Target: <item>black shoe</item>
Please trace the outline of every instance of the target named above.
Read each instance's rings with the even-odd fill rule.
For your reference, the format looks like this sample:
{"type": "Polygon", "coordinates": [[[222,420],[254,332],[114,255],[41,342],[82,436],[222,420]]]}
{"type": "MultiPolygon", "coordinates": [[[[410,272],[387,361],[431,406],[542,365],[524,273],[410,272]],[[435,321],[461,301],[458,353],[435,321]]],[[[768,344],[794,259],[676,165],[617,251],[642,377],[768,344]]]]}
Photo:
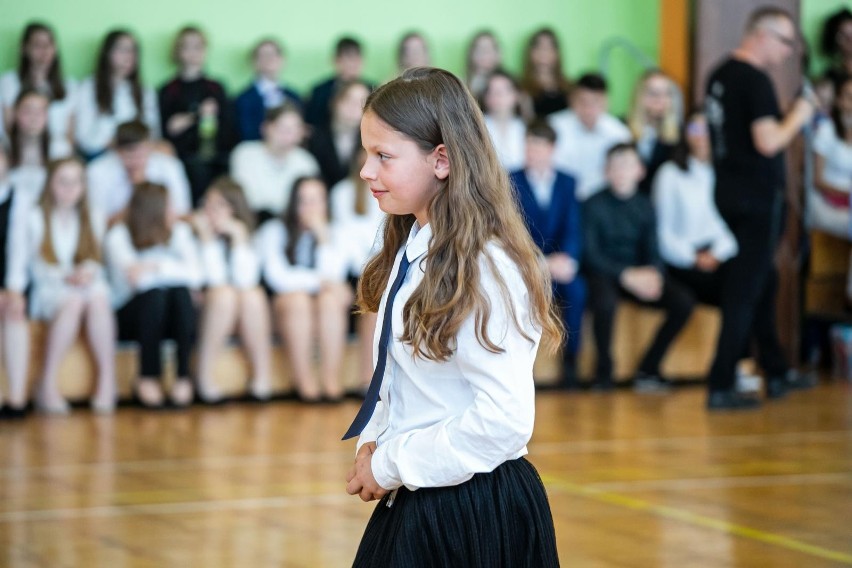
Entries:
{"type": "Polygon", "coordinates": [[[615,384],[611,377],[605,377],[603,378],[597,378],[593,383],[591,388],[596,391],[607,392],[614,390],[615,384]]]}
{"type": "Polygon", "coordinates": [[[649,394],[664,394],[671,391],[671,385],[664,379],[658,375],[653,375],[639,371],[634,380],[634,391],[638,393],[649,394]]]}
{"type": "Polygon", "coordinates": [[[571,360],[563,359],[563,365],[562,376],[559,385],[560,390],[575,391],[581,389],[576,375],[576,366],[575,362],[571,360]]]}
{"type": "Polygon", "coordinates": [[[754,398],[746,396],[732,389],[724,391],[711,391],[708,397],[706,406],[710,410],[724,410],[747,409],[756,408],[760,406],[760,402],[754,398]]]}
{"type": "Polygon", "coordinates": [[[768,378],[766,385],[766,395],[768,399],[779,399],[785,397],[789,389],[787,380],[784,378],[768,378]]]}
{"type": "Polygon", "coordinates": [[[792,369],[785,376],[788,390],[805,390],[817,386],[818,382],[817,374],[815,371],[807,372],[802,372],[792,369]]]}

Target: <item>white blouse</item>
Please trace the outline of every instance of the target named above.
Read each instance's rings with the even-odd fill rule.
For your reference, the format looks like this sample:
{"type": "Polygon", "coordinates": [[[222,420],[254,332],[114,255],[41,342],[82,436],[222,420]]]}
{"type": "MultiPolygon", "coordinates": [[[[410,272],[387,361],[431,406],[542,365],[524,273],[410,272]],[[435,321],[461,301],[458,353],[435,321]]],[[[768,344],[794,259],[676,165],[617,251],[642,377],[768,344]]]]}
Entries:
{"type": "MultiPolygon", "coordinates": [[[[52,138],[59,138],[70,139],[70,128],[76,105],[77,85],[75,81],[66,78],[64,84],[66,93],[64,98],[60,100],[51,100],[48,111],[48,128],[52,138]]],[[[21,91],[21,82],[17,70],[11,70],[0,76],[0,103],[6,112],[10,114],[21,91]]]]}
{"type": "Polygon", "coordinates": [[[315,159],[307,150],[298,147],[292,149],[282,160],[271,155],[262,141],[247,141],[241,143],[233,150],[230,161],[230,170],[233,177],[243,188],[250,208],[255,211],[264,210],[279,214],[285,209],[288,202],[293,183],[301,176],[317,176],[321,172],[315,159]]]}
{"type": "Polygon", "coordinates": [[[310,267],[311,250],[313,246],[312,237],[304,233],[296,246],[296,264],[290,263],[285,253],[288,237],[284,224],[279,219],[272,219],[263,224],[256,236],[256,245],[260,259],[264,278],[269,287],[276,293],[304,292],[315,293],[319,291],[322,284],[326,282],[344,282],[346,277],[348,254],[343,236],[335,227],[330,228],[331,237],[327,243],[316,246],[314,253],[314,266],[310,267]]]}
{"type": "Polygon", "coordinates": [[[100,112],[97,102],[95,82],[94,77],[89,77],[80,84],[77,95],[75,138],[77,144],[86,154],[95,154],[101,152],[111,144],[117,128],[121,124],[136,119],[137,115],[151,130],[152,138],[160,139],[160,118],[156,94],[152,88],[143,88],[142,93],[143,112],[139,113],[133,98],[131,86],[127,80],[122,81],[115,89],[113,95],[113,112],[108,114],[100,112]]]}
{"type": "Polygon", "coordinates": [[[32,202],[22,196],[20,191],[15,187],[13,182],[7,181],[0,181],[0,205],[8,199],[14,188],[14,196],[9,218],[9,223],[7,229],[5,253],[6,263],[6,280],[2,287],[23,294],[29,281],[28,267],[29,261],[27,241],[29,217],[32,206],[32,202]]]}
{"type": "MultiPolygon", "coordinates": [[[[81,225],[79,215],[65,217],[54,211],[51,216],[50,236],[45,235],[44,213],[40,207],[30,210],[28,228],[27,248],[19,252],[26,255],[29,262],[33,285],[31,296],[30,311],[33,317],[40,319],[51,319],[64,298],[74,287],[67,283],[66,279],[76,268],[74,258],[79,242],[81,225]],[[50,238],[57,260],[57,264],[49,263],[41,256],[41,247],[45,238],[50,238]]],[[[99,261],[87,260],[84,264],[94,275],[93,281],[84,290],[77,288],[78,292],[88,294],[102,294],[108,297],[109,291],[103,266],[99,261]]],[[[90,224],[97,243],[102,243],[106,227],[105,218],[95,210],[89,213],[90,224]]]]}
{"type": "MultiPolygon", "coordinates": [[[[89,203],[104,211],[107,216],[111,216],[125,208],[129,202],[133,191],[133,185],[116,151],[110,151],[90,163],[87,168],[89,203]]],[[[168,191],[172,207],[179,216],[189,212],[191,208],[191,195],[188,181],[183,165],[177,158],[157,152],[152,152],[145,167],[145,176],[147,181],[163,185],[168,191]]]]}
{"type": "Polygon", "coordinates": [[[526,160],[525,149],[526,126],[520,118],[514,116],[507,124],[501,124],[486,114],[484,120],[492,141],[501,163],[509,173],[523,168],[526,160]]]}
{"type": "Polygon", "coordinates": [[[104,246],[108,272],[112,287],[112,305],[117,309],[126,304],[135,294],[162,287],[186,287],[194,289],[200,287],[203,278],[197,244],[188,225],[179,221],[173,225],[170,242],[138,251],[134,246],[126,224],[119,224],[112,227],[107,233],[104,246]],[[156,268],[144,274],[134,287],[127,278],[127,270],[136,262],[151,262],[156,268]]]}
{"type": "Polygon", "coordinates": [[[631,141],[632,136],[626,125],[612,115],[606,114],[601,115],[592,130],[586,128],[573,111],[565,110],[550,114],[547,119],[556,132],[557,136],[554,158],[555,167],[573,175],[577,181],[576,198],[582,202],[605,186],[605,166],[606,154],[610,147],[618,143],[631,141]]]}
{"type": "Polygon", "coordinates": [[[825,181],[841,190],[852,193],[852,145],[839,138],[832,120],[824,120],[818,128],[814,140],[814,149],[824,160],[823,176],[825,181]]]}
{"type": "Polygon", "coordinates": [[[381,245],[382,237],[381,231],[387,215],[380,208],[377,200],[371,195],[367,196],[367,211],[363,216],[355,213],[356,188],[352,181],[347,178],[337,183],[331,190],[331,209],[334,222],[346,236],[350,255],[348,265],[349,273],[360,276],[364,266],[371,256],[377,252],[381,245]]]}
{"type": "Polygon", "coordinates": [[[207,242],[202,242],[200,246],[202,265],[205,285],[212,287],[230,285],[240,289],[249,289],[258,285],[260,281],[260,264],[258,256],[254,248],[248,242],[229,248],[224,240],[220,238],[215,238],[207,242]]]}
{"type": "Polygon", "coordinates": [[[657,216],[658,241],[661,255],[665,262],[673,266],[686,269],[693,268],[698,248],[710,246],[709,250],[718,261],[723,262],[735,256],[738,251],[738,245],[732,233],[718,212],[714,199],[714,173],[711,165],[690,157],[687,171],[683,171],[673,162],[667,162],[660,167],[654,179],[652,196],[657,216]]]}
{"type": "MultiPolygon", "coordinates": [[[[526,445],[532,435],[535,413],[533,367],[542,331],[531,322],[528,293],[517,266],[497,244],[491,242],[479,259],[482,292],[491,302],[491,315],[487,328],[488,337],[506,351],[494,354],[488,351],[477,342],[475,316],[470,314],[458,332],[455,352],[447,362],[436,362],[413,357],[411,347],[397,339],[403,327],[402,314],[404,305],[421,282],[428,267],[423,255],[427,252],[432,233],[429,225],[417,231],[416,224],[409,237],[406,249],[398,253],[389,281],[395,280],[402,254],[407,254],[412,263],[394,302],[392,310],[392,338],[388,351],[388,361],[377,407],[357,445],[377,441],[377,450],[372,456],[372,472],[381,487],[391,491],[403,485],[410,489],[456,485],[465,482],[478,472],[490,472],[505,461],[519,458],[527,453],[526,445]],[[532,340],[524,338],[503,301],[501,291],[486,257],[491,259],[506,285],[518,325],[532,340]]],[[[386,289],[379,308],[379,323],[374,340],[374,362],[378,356],[378,341],[387,295],[386,289]]]]}

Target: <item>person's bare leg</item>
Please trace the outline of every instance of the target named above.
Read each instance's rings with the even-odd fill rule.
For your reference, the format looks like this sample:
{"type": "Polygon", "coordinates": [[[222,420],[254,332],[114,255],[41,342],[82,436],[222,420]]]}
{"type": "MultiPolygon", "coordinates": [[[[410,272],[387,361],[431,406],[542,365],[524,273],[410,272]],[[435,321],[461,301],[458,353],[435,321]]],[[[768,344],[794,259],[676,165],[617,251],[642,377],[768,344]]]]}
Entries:
{"type": "Polygon", "coordinates": [[[85,309],[86,328],[87,338],[96,362],[98,371],[96,392],[91,402],[92,408],[97,412],[112,412],[115,406],[116,398],[115,356],[116,346],[116,323],[107,295],[95,295],[89,299],[85,309]]]}
{"type": "Polygon", "coordinates": [[[30,329],[22,306],[19,310],[9,309],[8,303],[4,308],[3,317],[3,353],[9,384],[7,405],[16,410],[23,410],[27,403],[28,371],[30,352],[30,329]]]}
{"type": "Polygon", "coordinates": [[[275,311],[280,333],[290,362],[293,375],[294,385],[299,396],[304,400],[311,401],[320,399],[320,391],[312,365],[312,351],[315,334],[314,299],[310,294],[298,292],[277,295],[275,299],[275,311]]]}
{"type": "Polygon", "coordinates": [[[213,381],[213,367],[216,358],[223,348],[228,338],[233,332],[238,314],[238,293],[234,288],[224,286],[209,289],[206,294],[201,325],[201,335],[198,348],[197,387],[200,398],[206,402],[215,402],[221,398],[221,394],[213,381]]]}
{"type": "Polygon", "coordinates": [[[70,409],[68,404],[59,391],[57,383],[57,374],[61,363],[66,353],[78,336],[85,305],[84,299],[77,295],[70,295],[60,307],[50,325],[45,346],[44,361],[36,397],[36,404],[39,410],[53,414],[63,414],[68,413],[70,409]]]}
{"type": "Polygon", "coordinates": [[[342,360],[346,343],[348,316],[352,300],[352,294],[348,286],[344,284],[325,284],[318,295],[317,303],[319,330],[319,340],[321,357],[320,364],[321,377],[324,394],[329,398],[333,400],[341,398],[344,393],[340,376],[342,360]]]}
{"type": "Polygon", "coordinates": [[[267,399],[271,394],[271,330],[269,306],[265,293],[260,287],[239,291],[240,304],[239,315],[239,330],[241,341],[250,361],[252,372],[249,388],[252,395],[259,399],[267,399]]]}

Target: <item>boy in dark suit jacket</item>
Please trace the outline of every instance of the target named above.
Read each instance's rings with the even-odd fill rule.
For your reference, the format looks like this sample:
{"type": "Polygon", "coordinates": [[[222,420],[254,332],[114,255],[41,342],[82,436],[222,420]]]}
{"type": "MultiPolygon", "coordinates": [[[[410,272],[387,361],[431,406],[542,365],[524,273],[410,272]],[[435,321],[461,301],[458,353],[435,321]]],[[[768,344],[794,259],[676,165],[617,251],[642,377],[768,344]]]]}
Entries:
{"type": "Polygon", "coordinates": [[[554,284],[554,293],[562,311],[563,321],[567,329],[567,340],[563,350],[563,387],[576,388],[576,358],[580,345],[580,331],[586,295],[585,283],[578,273],[581,250],[581,238],[580,209],[575,197],[575,181],[573,177],[554,169],[552,164],[556,138],[556,133],[548,123],[542,120],[536,120],[527,128],[526,143],[526,168],[511,174],[511,180],[516,190],[526,223],[532,237],[545,256],[554,284]]]}

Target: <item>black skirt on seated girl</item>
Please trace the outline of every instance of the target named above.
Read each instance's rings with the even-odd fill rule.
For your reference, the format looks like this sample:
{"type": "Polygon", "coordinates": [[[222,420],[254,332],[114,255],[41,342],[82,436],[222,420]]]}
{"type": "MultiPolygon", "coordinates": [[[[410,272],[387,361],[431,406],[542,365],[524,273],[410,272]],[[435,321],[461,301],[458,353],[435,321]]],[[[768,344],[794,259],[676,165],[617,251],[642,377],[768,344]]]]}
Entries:
{"type": "Polygon", "coordinates": [[[466,482],[455,486],[409,490],[404,486],[383,498],[376,508],[367,526],[354,562],[353,567],[384,567],[545,568],[559,566],[553,522],[545,490],[535,468],[523,457],[505,462],[489,473],[479,473],[466,482]]]}

